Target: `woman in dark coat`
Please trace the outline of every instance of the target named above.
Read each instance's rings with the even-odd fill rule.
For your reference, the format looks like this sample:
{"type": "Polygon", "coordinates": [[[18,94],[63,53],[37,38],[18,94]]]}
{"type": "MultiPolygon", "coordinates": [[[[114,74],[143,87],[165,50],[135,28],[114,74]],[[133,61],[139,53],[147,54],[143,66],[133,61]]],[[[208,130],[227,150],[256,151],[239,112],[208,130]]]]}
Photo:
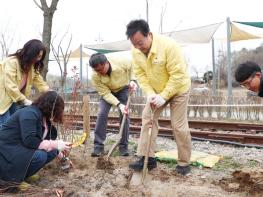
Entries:
{"type": "Polygon", "coordinates": [[[2,127],[0,131],[0,179],[7,181],[19,183],[23,181],[28,177],[33,175],[58,155],[59,151],[66,151],[70,149],[70,143],[60,140],[56,140],[57,136],[57,132],[56,128],[52,126],[51,122],[62,123],[63,118],[64,104],[63,98],[53,91],[50,91],[43,94],[29,106],[23,108],[14,113],[6,123],[2,127]]]}

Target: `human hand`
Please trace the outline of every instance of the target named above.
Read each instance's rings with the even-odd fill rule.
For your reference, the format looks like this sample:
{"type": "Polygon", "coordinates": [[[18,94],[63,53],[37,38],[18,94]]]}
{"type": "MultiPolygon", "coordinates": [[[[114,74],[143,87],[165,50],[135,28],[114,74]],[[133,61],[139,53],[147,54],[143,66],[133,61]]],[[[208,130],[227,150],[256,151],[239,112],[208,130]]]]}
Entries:
{"type": "Polygon", "coordinates": [[[25,106],[28,106],[32,104],[32,101],[28,99],[26,99],[22,101],[25,106]]]}
{"type": "Polygon", "coordinates": [[[40,149],[44,150],[48,152],[54,149],[50,140],[43,140],[39,145],[38,149],[40,149]]]}
{"type": "Polygon", "coordinates": [[[150,94],[152,95],[148,95],[146,101],[146,103],[152,103],[153,102],[153,98],[157,95],[155,94],[150,94]]]}
{"type": "Polygon", "coordinates": [[[58,161],[59,160],[63,158],[64,156],[63,152],[59,151],[58,155],[57,156],[58,161]]]}
{"type": "Polygon", "coordinates": [[[165,102],[166,102],[164,98],[158,94],[156,96],[155,94],[155,98],[154,96],[151,103],[158,108],[165,104],[165,102]]]}
{"type": "Polygon", "coordinates": [[[56,140],[57,144],[57,149],[60,151],[69,151],[71,148],[72,144],[69,142],[65,142],[62,140],[56,140]]]}
{"type": "Polygon", "coordinates": [[[120,103],[119,106],[119,108],[122,114],[126,114],[127,116],[128,112],[128,107],[127,107],[124,105],[120,103]]]}
{"type": "Polygon", "coordinates": [[[130,81],[129,86],[129,88],[131,92],[135,92],[136,91],[138,86],[137,85],[134,81],[130,81]]]}

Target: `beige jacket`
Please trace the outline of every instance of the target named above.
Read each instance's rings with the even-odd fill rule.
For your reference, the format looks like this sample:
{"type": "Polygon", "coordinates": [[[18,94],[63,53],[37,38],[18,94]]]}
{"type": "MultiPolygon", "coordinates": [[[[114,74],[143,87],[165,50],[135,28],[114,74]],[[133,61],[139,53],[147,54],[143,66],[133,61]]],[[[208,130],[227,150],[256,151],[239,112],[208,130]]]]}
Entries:
{"type": "Polygon", "coordinates": [[[25,92],[25,94],[22,94],[19,89],[22,80],[23,74],[19,63],[16,57],[9,57],[4,60],[5,61],[0,62],[0,114],[2,114],[6,112],[10,107],[13,102],[16,102],[25,100],[30,94],[32,86],[33,86],[38,89],[39,92],[43,92],[48,90],[49,88],[47,84],[43,79],[39,72],[36,72],[32,66],[28,74],[28,78],[26,87],[25,92]]]}
{"type": "Polygon", "coordinates": [[[99,94],[105,100],[109,103],[116,106],[119,102],[119,101],[112,93],[112,92],[116,93],[117,92],[123,88],[128,85],[130,80],[134,80],[135,78],[134,79],[133,67],[130,60],[122,59],[118,59],[114,58],[116,59],[107,59],[110,63],[112,70],[110,76],[108,75],[103,76],[98,73],[94,71],[93,70],[92,81],[94,87],[95,87],[99,94]]]}

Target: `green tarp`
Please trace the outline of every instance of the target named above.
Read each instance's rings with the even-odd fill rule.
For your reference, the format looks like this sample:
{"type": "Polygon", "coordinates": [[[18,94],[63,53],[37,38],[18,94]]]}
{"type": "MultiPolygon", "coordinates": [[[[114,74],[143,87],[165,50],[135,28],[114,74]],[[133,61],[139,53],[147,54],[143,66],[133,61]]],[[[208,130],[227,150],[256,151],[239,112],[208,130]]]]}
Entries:
{"type": "Polygon", "coordinates": [[[263,22],[246,22],[236,21],[232,21],[234,22],[242,24],[256,27],[261,28],[263,28],[263,22]]]}

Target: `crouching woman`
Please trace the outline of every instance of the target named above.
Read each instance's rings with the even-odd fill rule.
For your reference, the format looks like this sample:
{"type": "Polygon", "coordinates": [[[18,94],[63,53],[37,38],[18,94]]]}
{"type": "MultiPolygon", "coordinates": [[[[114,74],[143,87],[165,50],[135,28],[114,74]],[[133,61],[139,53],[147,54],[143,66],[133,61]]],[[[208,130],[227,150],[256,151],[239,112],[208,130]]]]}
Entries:
{"type": "Polygon", "coordinates": [[[52,122],[58,123],[62,123],[63,118],[64,104],[63,98],[53,91],[50,91],[43,94],[34,101],[31,106],[25,107],[15,112],[0,130],[0,179],[4,181],[15,183],[19,183],[23,181],[34,174],[55,158],[58,155],[59,151],[68,151],[70,148],[70,143],[60,140],[56,140],[57,136],[57,132],[56,127],[52,126],[52,122]]]}

